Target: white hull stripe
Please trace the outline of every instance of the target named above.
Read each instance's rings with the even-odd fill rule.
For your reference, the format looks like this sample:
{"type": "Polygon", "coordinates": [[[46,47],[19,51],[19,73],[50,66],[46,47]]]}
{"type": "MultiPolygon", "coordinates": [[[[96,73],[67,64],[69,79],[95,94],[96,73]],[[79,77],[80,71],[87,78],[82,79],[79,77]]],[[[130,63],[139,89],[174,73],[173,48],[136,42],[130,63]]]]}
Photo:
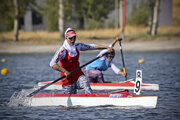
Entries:
{"type": "Polygon", "coordinates": [[[158,96],[154,95],[131,95],[127,92],[121,92],[119,93],[109,93],[91,94],[75,94],[71,95],[65,94],[59,94],[43,93],[39,93],[33,97],[31,102],[31,106],[60,106],[58,105],[67,106],[94,106],[107,105],[122,106],[126,106],[130,107],[137,106],[144,107],[155,108],[157,104],[157,102],[158,96]]]}

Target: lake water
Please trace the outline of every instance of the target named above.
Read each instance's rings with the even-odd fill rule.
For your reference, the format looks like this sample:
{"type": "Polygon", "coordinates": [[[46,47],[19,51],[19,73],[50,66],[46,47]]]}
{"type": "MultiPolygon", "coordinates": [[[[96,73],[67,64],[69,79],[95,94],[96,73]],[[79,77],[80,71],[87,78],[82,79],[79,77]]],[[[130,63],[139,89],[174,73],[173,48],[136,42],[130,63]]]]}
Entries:
{"type": "MultiPolygon", "coordinates": [[[[41,54],[7,55],[0,55],[0,59],[5,58],[8,60],[4,63],[0,62],[0,69],[4,68],[8,68],[10,73],[4,76],[0,74],[0,120],[25,120],[60,119],[87,120],[96,119],[101,120],[105,119],[120,120],[153,120],[151,119],[158,120],[179,120],[180,118],[180,52],[150,52],[130,53],[126,52],[124,53],[126,68],[127,68],[128,78],[135,78],[136,69],[141,69],[143,72],[143,82],[148,83],[160,84],[160,91],[142,91],[141,94],[151,94],[158,95],[158,101],[156,109],[144,108],[133,108],[110,106],[91,107],[87,107],[65,108],[60,106],[56,107],[37,107],[15,106],[11,106],[8,104],[13,93],[32,88],[34,86],[39,82],[53,80],[59,78],[59,73],[53,70],[49,67],[49,63],[54,54],[41,54]],[[146,61],[142,64],[139,64],[138,61],[140,59],[144,59],[146,61]]],[[[104,74],[104,78],[108,81],[115,80],[124,81],[126,78],[117,76],[110,68],[104,74]]],[[[96,57],[97,53],[81,53],[80,59],[81,65],[96,57]]],[[[114,60],[117,65],[122,69],[122,64],[120,54],[119,52],[116,52],[116,56],[114,60]]]]}

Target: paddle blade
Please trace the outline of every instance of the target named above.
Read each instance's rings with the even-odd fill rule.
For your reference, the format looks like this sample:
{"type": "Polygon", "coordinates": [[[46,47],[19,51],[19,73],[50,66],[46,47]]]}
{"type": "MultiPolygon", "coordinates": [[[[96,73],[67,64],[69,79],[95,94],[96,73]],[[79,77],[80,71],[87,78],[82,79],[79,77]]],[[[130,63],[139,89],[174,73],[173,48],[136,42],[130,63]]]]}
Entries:
{"type": "Polygon", "coordinates": [[[51,85],[52,84],[48,84],[41,87],[41,88],[29,94],[27,97],[31,97],[38,93],[40,91],[51,85]]]}
{"type": "Polygon", "coordinates": [[[28,95],[27,97],[31,97],[38,93],[40,91],[44,89],[53,84],[62,79],[66,77],[67,76],[62,76],[62,77],[48,84],[43,86],[37,90],[36,90],[28,95]]]}

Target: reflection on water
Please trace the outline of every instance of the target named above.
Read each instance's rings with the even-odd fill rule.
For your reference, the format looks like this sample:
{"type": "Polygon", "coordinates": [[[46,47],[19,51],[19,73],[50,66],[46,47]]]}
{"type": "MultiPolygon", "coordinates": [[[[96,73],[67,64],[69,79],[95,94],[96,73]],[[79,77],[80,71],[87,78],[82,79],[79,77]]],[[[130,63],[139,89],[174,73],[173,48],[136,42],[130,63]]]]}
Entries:
{"type": "MultiPolygon", "coordinates": [[[[0,75],[0,119],[115,119],[113,120],[122,119],[130,119],[128,120],[137,119],[171,119],[175,120],[180,118],[180,102],[180,80],[179,82],[180,74],[180,61],[180,52],[160,52],[156,53],[152,52],[143,52],[139,53],[124,53],[126,67],[127,67],[128,78],[135,78],[136,69],[141,69],[143,72],[143,82],[148,83],[160,84],[160,91],[142,91],[142,94],[156,94],[159,96],[158,101],[157,108],[153,109],[143,108],[133,108],[110,106],[84,107],[65,108],[61,106],[53,107],[31,107],[21,106],[15,101],[11,101],[13,97],[18,95],[19,101],[24,101],[23,96],[27,95],[28,90],[32,88],[39,82],[46,81],[55,80],[59,77],[59,73],[53,70],[49,67],[49,63],[53,55],[54,54],[42,54],[20,55],[0,55],[0,59],[5,58],[8,60],[4,63],[0,62],[0,69],[4,68],[8,68],[10,73],[6,76],[0,75]],[[142,64],[139,64],[138,61],[140,59],[144,59],[146,61],[142,64]],[[7,105],[10,101],[11,105],[7,105]]],[[[126,79],[121,76],[117,76],[110,68],[104,73],[104,77],[106,81],[110,81],[115,80],[123,81],[126,79]]],[[[95,57],[98,53],[86,53],[88,54],[81,53],[80,61],[81,65],[87,62],[95,57]]],[[[121,63],[120,53],[116,52],[116,56],[114,60],[117,65],[122,69],[122,61],[121,63]]]]}

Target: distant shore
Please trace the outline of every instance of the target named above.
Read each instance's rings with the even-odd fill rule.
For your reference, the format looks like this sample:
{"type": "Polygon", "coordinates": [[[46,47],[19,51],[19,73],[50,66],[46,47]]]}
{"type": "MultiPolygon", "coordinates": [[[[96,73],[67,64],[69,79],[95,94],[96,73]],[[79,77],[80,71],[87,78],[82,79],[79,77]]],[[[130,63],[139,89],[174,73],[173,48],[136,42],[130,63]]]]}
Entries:
{"type": "MultiPolygon", "coordinates": [[[[178,39],[174,39],[176,40],[168,40],[150,41],[143,41],[125,42],[123,40],[122,44],[123,50],[125,52],[150,52],[167,51],[180,51],[180,40],[178,39]]],[[[64,43],[60,42],[62,43],[58,43],[55,45],[45,45],[27,44],[9,43],[0,43],[0,54],[25,54],[42,53],[55,53],[55,51],[59,49],[59,47],[64,43]]],[[[107,41],[99,40],[101,41],[95,40],[97,41],[84,41],[84,43],[92,43],[106,45],[108,46],[111,42],[112,44],[112,40],[105,40],[107,41]]],[[[119,44],[116,44],[114,48],[117,50],[119,50],[119,44]]]]}

